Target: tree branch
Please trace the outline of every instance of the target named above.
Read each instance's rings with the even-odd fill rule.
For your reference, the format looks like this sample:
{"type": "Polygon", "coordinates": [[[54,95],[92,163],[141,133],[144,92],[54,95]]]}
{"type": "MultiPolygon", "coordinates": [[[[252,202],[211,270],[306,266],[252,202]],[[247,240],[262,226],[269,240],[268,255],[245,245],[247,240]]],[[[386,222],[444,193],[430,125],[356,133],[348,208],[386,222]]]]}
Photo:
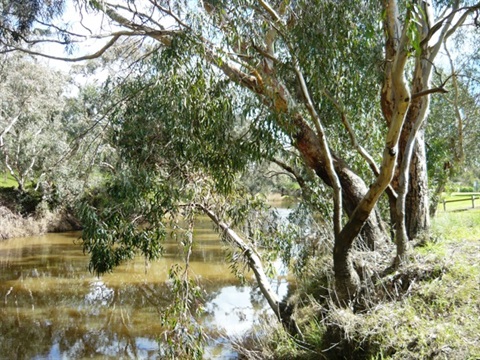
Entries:
{"type": "Polygon", "coordinates": [[[109,42],[103,47],[95,53],[79,57],[71,58],[54,56],[39,52],[15,46],[10,46],[15,50],[23,52],[28,54],[33,55],[39,56],[54,60],[59,60],[67,62],[77,62],[79,61],[95,59],[103,55],[109,48],[113,46],[116,42],[123,34],[115,34],[109,42]]]}
{"type": "Polygon", "coordinates": [[[293,176],[300,186],[303,189],[306,183],[305,179],[292,167],[283,162],[278,159],[272,158],[271,161],[279,166],[285,170],[289,173],[293,175],[293,176]]]}
{"type": "Polygon", "coordinates": [[[448,93],[448,89],[447,91],[442,85],[441,87],[433,88],[421,91],[417,93],[413,94],[412,94],[411,98],[412,100],[420,97],[435,93],[448,93]]]}
{"type": "MultiPolygon", "coordinates": [[[[372,156],[368,153],[366,149],[358,143],[357,138],[353,129],[346,115],[345,107],[331,95],[328,91],[324,90],[323,92],[332,103],[339,112],[341,116],[342,122],[348,133],[352,144],[358,152],[364,159],[370,167],[374,174],[374,175],[378,177],[380,173],[380,171],[372,156]]],[[[397,195],[393,187],[389,184],[386,190],[389,197],[393,199],[397,199],[397,195]]]]}
{"type": "Polygon", "coordinates": [[[19,120],[20,116],[21,115],[16,115],[12,120],[2,132],[0,135],[0,147],[1,149],[4,145],[3,137],[9,132],[15,123],[19,120]]]}
{"type": "Polygon", "coordinates": [[[451,13],[446,16],[440,20],[429,30],[428,35],[424,38],[420,44],[421,46],[429,41],[435,34],[438,31],[443,27],[445,22],[451,23],[453,19],[458,12],[465,11],[460,18],[452,28],[451,30],[446,33],[445,37],[448,38],[465,20],[468,15],[473,12],[480,9],[480,2],[472,6],[466,7],[458,8],[458,2],[457,4],[457,8],[454,8],[451,13]]]}
{"type": "Polygon", "coordinates": [[[219,228],[235,247],[239,248],[247,259],[248,265],[254,274],[259,287],[264,296],[280,322],[281,322],[285,325],[292,319],[286,318],[283,315],[282,303],[278,296],[273,290],[263,268],[262,262],[255,249],[248,244],[232,229],[224,222],[217,217],[215,213],[202,204],[196,204],[196,206],[204,212],[219,228]]]}

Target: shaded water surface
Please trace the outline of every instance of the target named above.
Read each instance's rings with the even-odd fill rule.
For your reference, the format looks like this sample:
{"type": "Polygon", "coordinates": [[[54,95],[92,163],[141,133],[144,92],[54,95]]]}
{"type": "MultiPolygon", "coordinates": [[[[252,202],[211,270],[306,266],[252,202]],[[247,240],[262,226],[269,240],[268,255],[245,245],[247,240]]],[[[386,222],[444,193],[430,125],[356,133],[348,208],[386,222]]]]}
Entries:
{"type": "MultiPolygon", "coordinates": [[[[159,339],[163,331],[160,318],[163,309],[171,300],[166,280],[171,265],[182,259],[181,251],[175,242],[167,242],[165,257],[148,265],[141,259],[117,268],[114,273],[98,278],[88,272],[88,256],[84,255],[78,240],[80,233],[63,233],[36,237],[13,239],[0,243],[0,359],[26,359],[143,358],[154,359],[159,358],[159,339]]],[[[224,259],[225,249],[207,221],[201,221],[194,234],[195,244],[190,264],[206,291],[206,305],[207,313],[202,320],[211,333],[217,333],[217,329],[228,335],[241,335],[250,329],[259,315],[265,311],[265,304],[257,288],[240,285],[233,275],[224,259]]],[[[217,335],[211,339],[205,355],[205,359],[235,359],[236,355],[224,338],[217,335]]],[[[277,283],[279,292],[285,295],[287,285],[285,281],[277,283]]]]}

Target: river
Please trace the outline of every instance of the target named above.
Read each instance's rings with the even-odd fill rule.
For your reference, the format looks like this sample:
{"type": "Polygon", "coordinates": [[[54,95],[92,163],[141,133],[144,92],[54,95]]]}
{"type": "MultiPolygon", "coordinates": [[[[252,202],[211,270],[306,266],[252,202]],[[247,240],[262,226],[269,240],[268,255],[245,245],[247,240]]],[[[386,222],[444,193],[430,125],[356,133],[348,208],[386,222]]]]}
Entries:
{"type": "MultiPolygon", "coordinates": [[[[140,258],[119,267],[111,274],[99,278],[88,272],[88,256],[83,254],[79,239],[80,233],[72,232],[9,240],[0,242],[0,314],[1,320],[0,359],[155,359],[159,358],[159,338],[164,330],[161,325],[160,316],[162,310],[171,300],[166,281],[170,267],[182,259],[181,249],[172,239],[165,242],[166,252],[162,258],[149,264],[140,258]]],[[[194,234],[194,245],[190,265],[205,290],[207,314],[202,317],[201,321],[211,335],[205,354],[204,359],[236,359],[237,355],[230,345],[229,336],[242,336],[249,331],[262,313],[269,312],[258,288],[246,285],[241,285],[232,273],[225,259],[225,247],[207,219],[202,219],[197,222],[194,234]]],[[[280,295],[286,295],[288,283],[280,276],[275,284],[280,295]]]]}

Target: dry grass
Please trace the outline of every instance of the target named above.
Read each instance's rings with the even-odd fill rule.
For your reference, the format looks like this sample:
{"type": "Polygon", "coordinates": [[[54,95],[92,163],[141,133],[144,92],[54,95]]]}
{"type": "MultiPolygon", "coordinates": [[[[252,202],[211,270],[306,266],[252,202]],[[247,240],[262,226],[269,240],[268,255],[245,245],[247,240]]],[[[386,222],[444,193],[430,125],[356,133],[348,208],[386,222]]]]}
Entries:
{"type": "Polygon", "coordinates": [[[19,214],[16,214],[6,207],[0,205],[0,240],[9,238],[24,237],[43,234],[50,232],[59,232],[73,230],[79,228],[79,223],[64,211],[42,211],[40,215],[23,217],[19,214]]]}

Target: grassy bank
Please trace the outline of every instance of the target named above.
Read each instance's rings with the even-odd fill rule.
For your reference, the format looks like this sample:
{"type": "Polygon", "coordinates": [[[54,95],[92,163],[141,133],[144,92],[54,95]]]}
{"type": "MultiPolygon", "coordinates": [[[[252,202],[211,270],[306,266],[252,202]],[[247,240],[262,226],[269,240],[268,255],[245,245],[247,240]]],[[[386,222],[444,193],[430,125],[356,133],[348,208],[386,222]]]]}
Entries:
{"type": "Polygon", "coordinates": [[[371,300],[361,312],[337,308],[323,298],[309,297],[308,307],[301,308],[298,313],[304,337],[303,342],[295,342],[280,329],[269,331],[269,336],[250,339],[251,344],[243,351],[248,358],[269,359],[480,359],[480,210],[457,213],[440,213],[434,222],[431,236],[420,245],[416,246],[410,263],[394,273],[378,279],[371,294],[371,300]]]}
{"type": "Polygon", "coordinates": [[[61,210],[47,211],[28,216],[23,216],[17,213],[15,213],[6,207],[0,206],[0,240],[12,238],[32,236],[53,232],[64,232],[79,229],[79,224],[67,211],[61,210]]]}

